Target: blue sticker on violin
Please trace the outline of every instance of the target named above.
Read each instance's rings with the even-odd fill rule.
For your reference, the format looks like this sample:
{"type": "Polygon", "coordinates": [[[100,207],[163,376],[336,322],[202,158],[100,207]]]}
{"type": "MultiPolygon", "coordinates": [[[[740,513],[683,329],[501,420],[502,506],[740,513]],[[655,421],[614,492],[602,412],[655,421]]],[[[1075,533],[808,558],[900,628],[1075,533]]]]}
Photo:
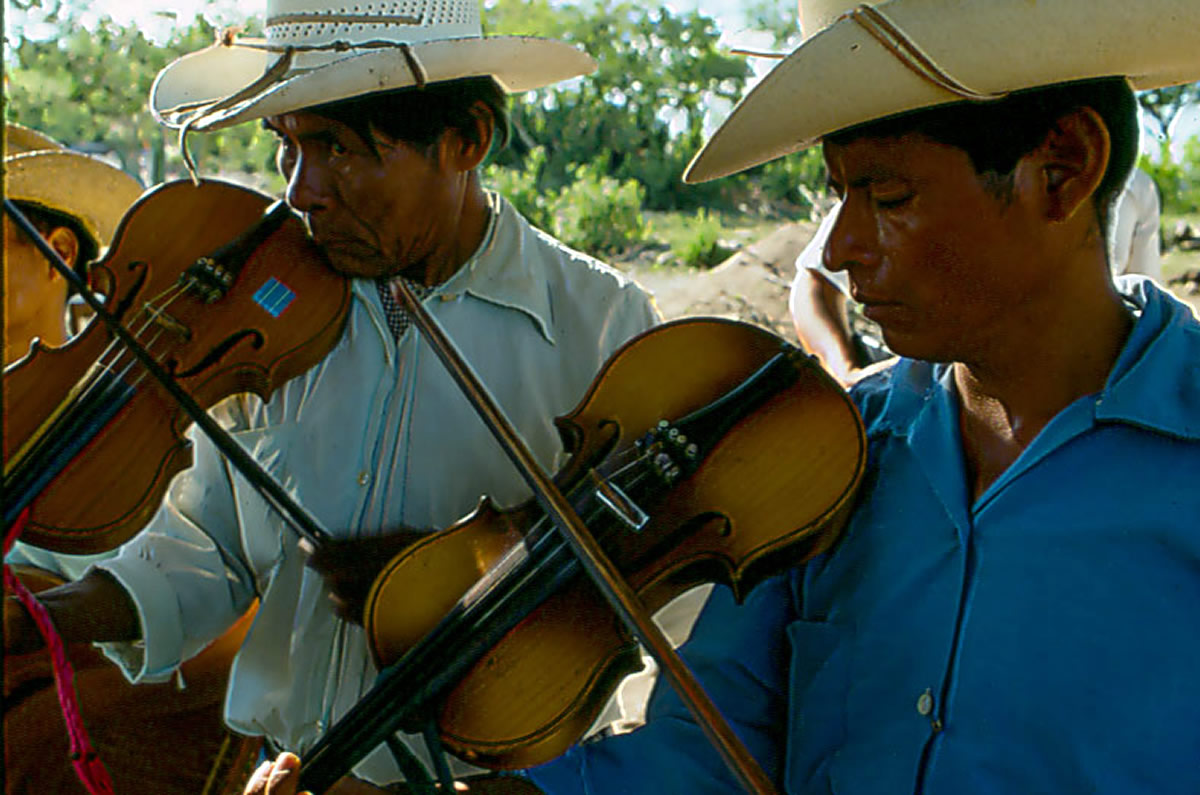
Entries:
{"type": "Polygon", "coordinates": [[[273,317],[278,318],[288,307],[295,297],[295,293],[285,285],[274,278],[269,278],[259,289],[252,298],[273,317]]]}

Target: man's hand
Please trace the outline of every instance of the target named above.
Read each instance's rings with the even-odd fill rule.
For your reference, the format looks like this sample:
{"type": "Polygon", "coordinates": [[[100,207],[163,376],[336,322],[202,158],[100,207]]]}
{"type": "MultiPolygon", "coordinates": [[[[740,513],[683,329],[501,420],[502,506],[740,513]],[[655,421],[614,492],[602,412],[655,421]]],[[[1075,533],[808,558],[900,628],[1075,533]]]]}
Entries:
{"type": "MultiPolygon", "coordinates": [[[[35,597],[45,606],[60,637],[67,643],[137,640],[140,636],[139,617],[131,598],[116,580],[99,570],[94,570],[81,580],[38,592],[35,597]]],[[[14,596],[4,599],[4,651],[11,654],[25,653],[41,648],[44,643],[33,619],[14,596]]]]}
{"type": "MultiPolygon", "coordinates": [[[[297,795],[296,790],[299,774],[300,760],[293,754],[285,752],[273,761],[264,762],[255,772],[244,791],[244,795],[297,795]]],[[[504,775],[483,775],[454,783],[455,795],[544,795],[538,787],[526,779],[504,775]]],[[[327,791],[326,795],[375,795],[379,793],[409,793],[408,789],[401,783],[387,789],[382,789],[359,779],[344,777],[327,791]]]]}
{"type": "Polygon", "coordinates": [[[256,770],[244,790],[244,795],[295,795],[299,773],[300,760],[295,755],[285,752],[272,761],[263,762],[256,770]]]}
{"type": "Polygon", "coordinates": [[[372,585],[384,566],[403,550],[427,534],[410,531],[402,531],[381,536],[367,538],[330,540],[311,550],[307,565],[322,575],[330,591],[330,599],[338,616],[353,623],[362,624],[366,598],[372,585]]]}
{"type": "MultiPolygon", "coordinates": [[[[244,795],[295,795],[299,777],[300,760],[293,754],[286,752],[281,754],[273,761],[264,762],[255,772],[244,790],[244,795]]],[[[347,777],[340,780],[327,790],[326,795],[375,795],[379,793],[389,793],[388,789],[383,789],[357,779],[347,777]]]]}

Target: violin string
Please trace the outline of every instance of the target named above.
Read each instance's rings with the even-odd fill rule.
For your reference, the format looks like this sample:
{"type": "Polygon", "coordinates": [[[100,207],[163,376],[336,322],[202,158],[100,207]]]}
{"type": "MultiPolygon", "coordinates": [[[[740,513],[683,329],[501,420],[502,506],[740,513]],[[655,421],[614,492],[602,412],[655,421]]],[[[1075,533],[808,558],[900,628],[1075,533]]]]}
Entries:
{"type": "MultiPolygon", "coordinates": [[[[113,355],[114,359],[109,366],[114,373],[124,357],[128,357],[128,361],[117,376],[122,379],[126,379],[128,375],[137,365],[136,357],[118,340],[114,339],[104,355],[113,355]]],[[[147,340],[142,339],[147,329],[154,325],[154,314],[147,310],[139,313],[141,320],[140,328],[129,328],[133,337],[139,341],[148,352],[154,353],[153,348],[154,344],[163,337],[164,332],[160,328],[157,334],[147,340]]],[[[144,307],[159,306],[163,312],[187,291],[187,286],[177,281],[147,302],[144,307]]],[[[133,380],[128,382],[130,388],[137,389],[149,375],[142,370],[133,380]]],[[[160,354],[153,357],[161,363],[162,359],[160,354]]]]}
{"type": "MultiPolygon", "coordinates": [[[[536,573],[542,573],[557,569],[564,565],[563,556],[567,554],[566,565],[577,561],[566,539],[556,534],[543,541],[547,534],[553,532],[552,521],[545,513],[531,528],[525,543],[530,555],[530,564],[536,573]],[[536,549],[543,544],[550,544],[546,550],[536,549]]],[[[606,480],[615,481],[619,476],[634,470],[634,476],[620,487],[627,492],[635,492],[651,477],[644,466],[638,467],[651,458],[651,453],[632,445],[616,455],[633,456],[633,460],[623,465],[607,476],[606,480]]],[[[593,504],[588,514],[580,517],[600,546],[606,547],[613,537],[620,532],[619,527],[602,526],[595,530],[597,519],[604,514],[604,507],[593,504]]],[[[590,482],[585,479],[569,490],[567,496],[569,501],[588,488],[590,482]]]]}
{"type": "MultiPolygon", "coordinates": [[[[137,366],[137,361],[119,339],[114,338],[81,380],[82,386],[55,424],[72,422],[72,418],[91,413],[98,405],[102,406],[106,400],[119,400],[119,384],[124,384],[127,389],[136,390],[149,374],[143,371],[131,380],[128,374],[137,366]]],[[[163,336],[161,331],[148,340],[141,343],[152,354],[155,343],[163,336]]],[[[145,319],[140,329],[130,331],[136,337],[142,337],[153,320],[145,319]]]]}
{"type": "MultiPolygon", "coordinates": [[[[142,369],[131,379],[130,375],[138,366],[138,359],[122,341],[114,337],[72,390],[61,410],[45,432],[48,438],[54,438],[56,429],[73,426],[80,419],[95,413],[109,401],[121,400],[123,391],[136,391],[151,374],[142,369]]],[[[155,325],[155,312],[148,307],[161,307],[160,311],[165,311],[187,292],[188,286],[177,280],[142,306],[143,310],[135,315],[141,320],[137,327],[127,326],[130,333],[157,361],[162,362],[166,351],[156,352],[154,346],[164,338],[165,332],[161,327],[148,338],[146,332],[155,325]]]]}
{"type": "MultiPolygon", "coordinates": [[[[118,338],[114,337],[106,348],[96,360],[104,372],[115,372],[122,361],[122,357],[129,356],[132,361],[136,359],[118,338]],[[112,357],[109,362],[104,361],[112,357]]],[[[149,350],[149,345],[140,339],[151,322],[151,318],[144,318],[141,328],[136,329],[128,327],[131,335],[140,342],[149,350]]],[[[121,377],[131,369],[132,363],[122,373],[121,377]]]]}

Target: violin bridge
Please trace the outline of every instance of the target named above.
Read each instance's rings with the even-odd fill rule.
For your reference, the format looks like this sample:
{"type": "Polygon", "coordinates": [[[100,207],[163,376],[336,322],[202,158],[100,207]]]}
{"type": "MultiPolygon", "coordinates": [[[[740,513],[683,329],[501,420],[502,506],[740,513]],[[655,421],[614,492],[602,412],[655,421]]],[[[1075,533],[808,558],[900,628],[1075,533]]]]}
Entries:
{"type": "Polygon", "coordinates": [[[143,308],[152,323],[171,333],[175,334],[185,340],[190,340],[192,336],[189,327],[180,322],[165,311],[152,303],[146,302],[143,308]]]}
{"type": "Polygon", "coordinates": [[[618,519],[635,532],[639,532],[645,527],[649,520],[648,514],[635,503],[622,489],[612,482],[601,478],[592,469],[590,473],[595,485],[595,495],[598,500],[615,515],[618,519]]]}

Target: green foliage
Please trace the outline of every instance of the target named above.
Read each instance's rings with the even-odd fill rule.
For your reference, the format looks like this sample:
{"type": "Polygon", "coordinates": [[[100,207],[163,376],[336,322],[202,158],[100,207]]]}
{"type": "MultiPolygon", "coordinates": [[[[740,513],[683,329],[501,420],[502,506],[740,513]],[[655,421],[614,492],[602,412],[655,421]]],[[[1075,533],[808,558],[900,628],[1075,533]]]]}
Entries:
{"type": "MultiPolygon", "coordinates": [[[[765,201],[785,200],[803,207],[805,167],[792,164],[766,167],[770,177],[757,187],[751,175],[687,187],[680,179],[685,166],[703,143],[706,117],[714,101],[736,102],[751,72],[744,58],[726,55],[717,48],[719,33],[713,20],[699,12],[677,13],[669,8],[600,0],[559,3],[548,0],[494,0],[484,15],[488,34],[529,34],[566,40],[589,52],[598,62],[596,74],[520,95],[512,100],[513,145],[495,161],[508,170],[488,169],[492,181],[536,223],[550,227],[575,215],[555,210],[554,201],[566,194],[588,201],[593,183],[568,190],[580,173],[610,176],[619,186],[636,180],[650,209],[738,208],[750,194],[765,201]]],[[[156,73],[173,59],[211,43],[217,31],[201,18],[160,46],[149,43],[138,29],[95,16],[81,0],[34,0],[43,20],[68,33],[48,41],[11,37],[6,48],[6,118],[32,126],[81,150],[110,155],[148,184],[186,175],[175,134],[160,127],[146,111],[146,98],[156,73]]],[[[273,167],[274,139],[255,124],[243,124],[217,133],[189,135],[188,147],[202,174],[215,174],[277,193],[283,186],[273,167]]],[[[789,24],[782,15],[781,30],[789,24]]]]}
{"type": "Polygon", "coordinates": [[[697,207],[713,189],[691,189],[681,183],[682,171],[702,142],[705,113],[713,98],[739,99],[750,71],[744,59],[725,55],[717,49],[719,33],[712,19],[696,11],[678,15],[668,8],[600,0],[551,7],[546,0],[497,0],[487,12],[488,33],[552,35],[577,45],[597,60],[598,68],[590,77],[524,94],[513,102],[514,145],[499,158],[502,164],[515,168],[536,145],[545,148],[546,158],[538,182],[545,189],[562,189],[573,177],[579,165],[597,161],[604,171],[620,181],[635,179],[645,188],[648,208],[697,207]]]}
{"type": "Polygon", "coordinates": [[[553,233],[554,222],[552,209],[554,197],[538,187],[539,177],[545,162],[545,150],[539,147],[531,152],[526,160],[524,168],[508,168],[493,163],[485,167],[481,177],[485,184],[502,195],[528,220],[535,226],[545,231],[553,233]]]}
{"type": "Polygon", "coordinates": [[[1200,212],[1200,138],[1192,138],[1184,143],[1181,159],[1177,162],[1172,159],[1168,140],[1160,144],[1159,156],[1156,161],[1143,154],[1138,165],[1153,178],[1161,194],[1163,215],[1177,216],[1200,212]]]}
{"type": "Polygon", "coordinates": [[[827,173],[821,147],[811,147],[805,151],[773,160],[749,170],[746,175],[747,179],[761,190],[765,197],[773,203],[782,201],[791,206],[791,215],[806,215],[811,218],[821,212],[819,195],[825,184],[827,173]]]}
{"type": "Polygon", "coordinates": [[[727,253],[720,245],[720,239],[723,227],[719,215],[700,208],[686,226],[685,234],[671,245],[672,252],[678,261],[685,266],[707,268],[719,263],[727,253]]]}
{"type": "Polygon", "coordinates": [[[599,257],[623,251],[645,239],[648,228],[642,213],[644,190],[635,180],[620,181],[604,173],[596,162],[575,167],[570,183],[560,190],[541,189],[537,184],[546,160],[545,151],[539,147],[531,151],[523,168],[509,168],[493,164],[484,168],[483,181],[491,188],[502,194],[533,224],[573,247],[599,257]]]}
{"type": "Polygon", "coordinates": [[[799,43],[801,31],[799,22],[798,5],[794,3],[780,3],[775,0],[752,0],[746,6],[744,12],[750,29],[770,32],[774,37],[774,47],[788,51],[799,43]]]}
{"type": "MultiPolygon", "coordinates": [[[[123,169],[149,185],[186,174],[174,133],[161,127],[147,111],[147,99],[153,79],[161,68],[178,56],[200,49],[213,41],[216,31],[203,18],[178,33],[162,48],[149,42],[135,26],[123,27],[104,16],[88,28],[80,20],[86,9],[60,4],[47,12],[46,19],[68,33],[46,42],[23,37],[6,48],[5,118],[38,130],[82,151],[114,157],[123,169]]],[[[281,184],[272,166],[275,144],[270,134],[249,123],[215,134],[192,134],[188,144],[203,175],[217,168],[224,174],[269,189],[281,184]]]]}
{"type": "Polygon", "coordinates": [[[593,254],[600,255],[620,252],[645,239],[647,228],[642,212],[644,201],[644,188],[634,180],[620,180],[606,174],[600,161],[576,167],[573,181],[559,193],[554,202],[554,235],[568,245],[593,254]]]}

